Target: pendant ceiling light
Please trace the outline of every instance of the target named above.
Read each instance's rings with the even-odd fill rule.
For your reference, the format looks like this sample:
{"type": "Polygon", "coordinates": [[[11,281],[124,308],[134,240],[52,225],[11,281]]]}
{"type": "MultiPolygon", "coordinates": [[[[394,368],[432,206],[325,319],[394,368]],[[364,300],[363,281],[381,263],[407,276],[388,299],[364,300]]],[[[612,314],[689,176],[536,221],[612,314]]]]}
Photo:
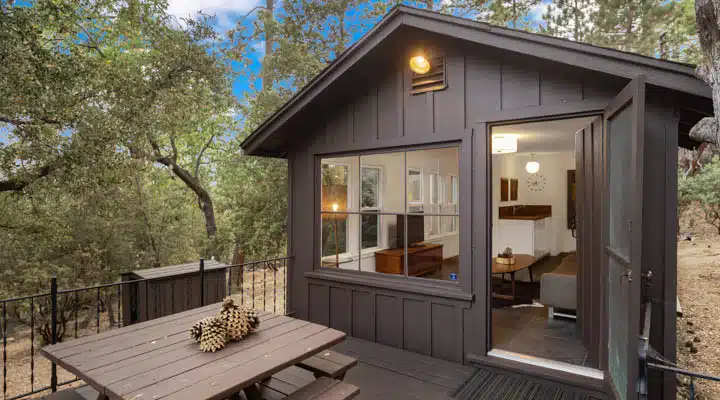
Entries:
{"type": "Polygon", "coordinates": [[[534,160],[534,155],[533,153],[531,157],[531,161],[528,161],[525,166],[525,170],[530,174],[534,174],[538,172],[540,168],[540,163],[534,160]]]}

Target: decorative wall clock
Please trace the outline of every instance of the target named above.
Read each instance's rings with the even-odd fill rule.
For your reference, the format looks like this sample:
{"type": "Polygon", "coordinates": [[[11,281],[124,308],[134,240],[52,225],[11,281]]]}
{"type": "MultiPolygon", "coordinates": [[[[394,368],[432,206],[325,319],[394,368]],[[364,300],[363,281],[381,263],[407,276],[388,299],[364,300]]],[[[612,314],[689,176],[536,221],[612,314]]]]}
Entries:
{"type": "Polygon", "coordinates": [[[538,192],[544,190],[546,183],[546,179],[544,175],[537,173],[528,176],[527,181],[529,191],[538,192]]]}

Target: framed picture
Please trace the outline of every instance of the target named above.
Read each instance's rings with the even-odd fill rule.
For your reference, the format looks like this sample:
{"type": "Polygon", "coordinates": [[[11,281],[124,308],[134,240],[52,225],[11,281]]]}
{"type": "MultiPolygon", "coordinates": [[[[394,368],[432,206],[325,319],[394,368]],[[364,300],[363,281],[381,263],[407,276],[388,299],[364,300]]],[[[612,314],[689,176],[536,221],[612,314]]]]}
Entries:
{"type": "Polygon", "coordinates": [[[517,179],[510,179],[510,201],[517,201],[518,199],[518,190],[519,180],[517,179]]]}
{"type": "Polygon", "coordinates": [[[507,178],[500,178],[500,200],[501,202],[505,202],[509,200],[509,179],[507,178]]]}

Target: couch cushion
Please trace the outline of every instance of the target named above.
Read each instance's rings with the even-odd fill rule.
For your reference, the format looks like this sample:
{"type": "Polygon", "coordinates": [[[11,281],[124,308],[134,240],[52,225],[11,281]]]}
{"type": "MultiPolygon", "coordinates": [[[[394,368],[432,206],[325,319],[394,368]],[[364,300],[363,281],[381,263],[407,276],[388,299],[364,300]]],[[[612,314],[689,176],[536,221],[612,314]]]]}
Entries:
{"type": "Polygon", "coordinates": [[[565,256],[558,267],[552,272],[558,274],[573,275],[577,275],[577,271],[578,267],[577,262],[577,256],[575,252],[572,252],[565,256]]]}

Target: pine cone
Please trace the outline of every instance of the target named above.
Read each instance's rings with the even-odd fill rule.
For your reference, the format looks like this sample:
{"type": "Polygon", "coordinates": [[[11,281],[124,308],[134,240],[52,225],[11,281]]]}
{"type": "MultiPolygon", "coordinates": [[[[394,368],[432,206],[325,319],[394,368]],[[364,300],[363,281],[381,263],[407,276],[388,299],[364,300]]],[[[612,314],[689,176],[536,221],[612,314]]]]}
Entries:
{"type": "Polygon", "coordinates": [[[251,329],[250,324],[244,309],[237,307],[231,298],[227,297],[223,302],[223,308],[220,314],[220,318],[225,322],[227,330],[227,336],[228,340],[235,341],[239,340],[246,336],[251,329]]]}
{"type": "Polygon", "coordinates": [[[198,321],[191,327],[189,332],[190,334],[191,339],[198,343],[200,342],[200,339],[202,334],[203,326],[203,321],[205,320],[201,320],[199,321],[198,321]]]}
{"type": "Polygon", "coordinates": [[[225,323],[221,318],[215,317],[207,317],[200,321],[199,322],[201,330],[200,339],[200,350],[204,352],[214,352],[224,347],[226,343],[227,333],[227,328],[225,323]]]}
{"type": "Polygon", "coordinates": [[[257,329],[260,323],[259,315],[258,314],[256,310],[250,309],[244,309],[250,327],[250,331],[257,329]]]}

